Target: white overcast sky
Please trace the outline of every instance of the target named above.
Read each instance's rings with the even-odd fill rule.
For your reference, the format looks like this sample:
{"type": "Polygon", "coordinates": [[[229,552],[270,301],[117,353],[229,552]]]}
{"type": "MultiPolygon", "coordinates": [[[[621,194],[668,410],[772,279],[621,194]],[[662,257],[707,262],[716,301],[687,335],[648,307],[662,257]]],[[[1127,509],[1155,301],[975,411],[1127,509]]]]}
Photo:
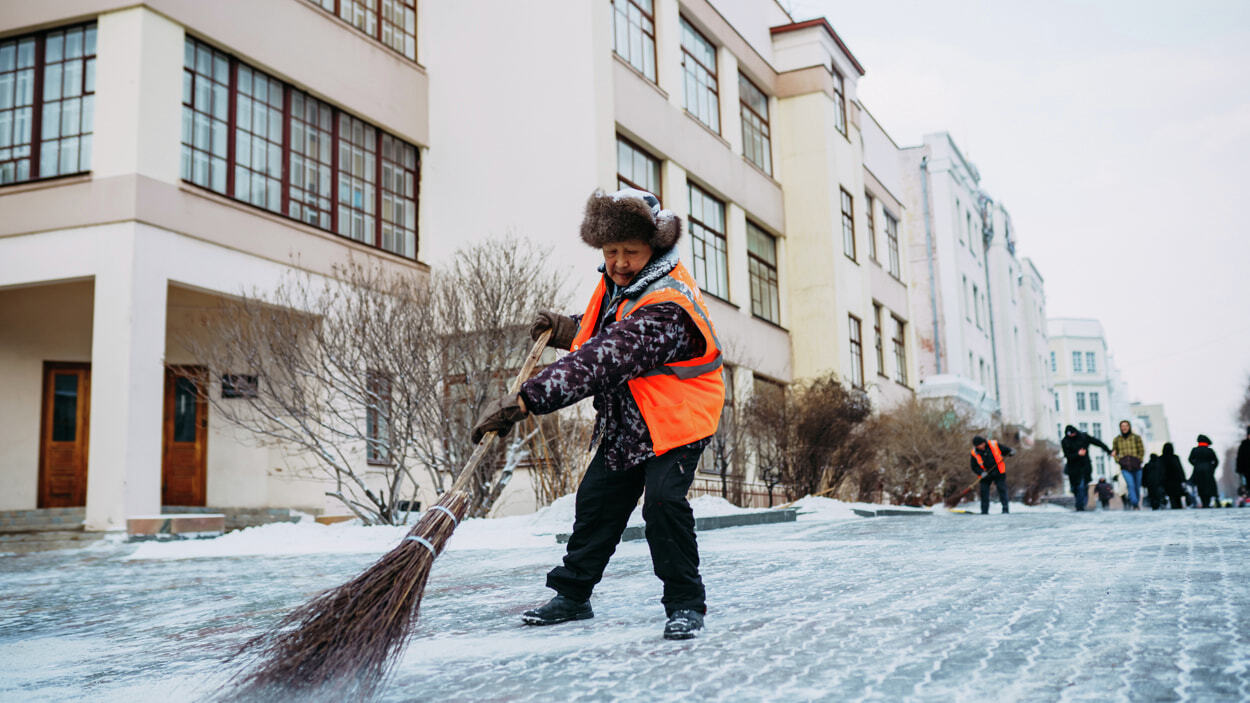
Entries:
{"type": "Polygon", "coordinates": [[[782,0],[798,20],[824,15],[867,71],[859,82],[859,97],[900,146],[916,145],[927,132],[947,131],[979,169],[989,195],[1009,208],[1019,240],[1018,254],[1032,258],[1045,278],[1048,316],[1098,318],[1135,401],[1164,403],[1177,453],[1186,454],[1200,431],[1213,437],[1218,453],[1245,435],[1233,417],[1250,372],[1250,239],[1246,221],[1250,202],[1250,0],[981,0],[782,0]]]}

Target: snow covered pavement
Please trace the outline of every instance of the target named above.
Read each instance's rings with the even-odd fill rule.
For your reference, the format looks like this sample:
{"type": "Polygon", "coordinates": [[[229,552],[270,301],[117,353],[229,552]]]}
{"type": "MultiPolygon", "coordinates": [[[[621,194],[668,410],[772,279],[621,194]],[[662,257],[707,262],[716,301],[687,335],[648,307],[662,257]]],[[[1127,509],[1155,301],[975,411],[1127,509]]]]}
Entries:
{"type": "MultiPolygon", "coordinates": [[[[814,498],[797,522],[699,533],[709,610],[705,635],[685,643],[661,640],[664,617],[645,542],[622,543],[593,601],[595,619],[545,628],[522,627],[519,613],[549,597],[542,578],[563,553],[548,532],[567,529],[567,504],[541,515],[465,523],[434,568],[416,633],[382,699],[456,701],[840,701],[845,700],[1250,701],[1250,510],[1073,513],[1056,510],[1023,511],[1010,515],[853,518],[845,505],[814,498]]],[[[223,671],[218,658],[315,592],[353,577],[397,539],[384,529],[297,525],[267,528],[201,544],[117,545],[67,553],[0,558],[0,701],[173,701],[203,699],[223,671]]]]}

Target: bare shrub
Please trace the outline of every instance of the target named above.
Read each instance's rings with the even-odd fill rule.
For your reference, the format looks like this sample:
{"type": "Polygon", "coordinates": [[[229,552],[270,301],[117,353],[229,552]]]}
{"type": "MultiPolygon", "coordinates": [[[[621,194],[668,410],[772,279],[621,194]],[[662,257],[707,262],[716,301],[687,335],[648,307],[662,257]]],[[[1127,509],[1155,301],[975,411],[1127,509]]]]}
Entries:
{"type": "Polygon", "coordinates": [[[1012,493],[1023,491],[1022,501],[1028,505],[1036,505],[1053,489],[1063,487],[1063,465],[1059,457],[1059,448],[1057,444],[1046,440],[1039,440],[1029,448],[1017,447],[1017,455],[1009,460],[1007,477],[1012,493]]]}
{"type": "MultiPolygon", "coordinates": [[[[894,503],[905,505],[932,505],[965,488],[974,477],[969,468],[971,439],[977,431],[967,412],[952,404],[913,399],[874,419],[872,432],[879,445],[880,470],[876,477],[881,493],[894,503]]],[[[870,478],[863,478],[860,485],[868,489],[874,483],[870,478]]],[[[859,500],[870,500],[872,495],[861,492],[859,500]]]]}
{"type": "Polygon", "coordinates": [[[866,393],[843,386],[832,373],[803,383],[793,384],[783,392],[756,392],[747,407],[749,434],[760,468],[760,475],[769,486],[780,484],[789,499],[793,499],[838,487],[847,478],[873,460],[874,444],[864,430],[864,423],[872,411],[866,393]]]}
{"type": "MultiPolygon", "coordinates": [[[[446,490],[473,450],[468,433],[485,403],[505,390],[510,374],[531,344],[526,331],[534,311],[558,304],[564,279],[549,272],[549,253],[514,237],[481,242],[459,251],[445,269],[435,271],[427,282],[411,271],[397,271],[352,261],[336,267],[329,278],[293,272],[270,293],[250,292],[225,301],[199,319],[201,329],[178,340],[197,359],[219,373],[256,375],[258,381],[251,397],[230,402],[209,398],[219,418],[248,431],[261,443],[276,443],[307,458],[312,475],[331,480],[327,493],[367,523],[395,524],[404,521],[420,484],[438,495],[446,490]]],[[[495,478],[500,468],[523,461],[529,437],[518,432],[482,463],[471,489],[470,515],[484,515],[503,487],[495,478]]]]}
{"type": "Polygon", "coordinates": [[[530,467],[538,506],[548,505],[558,498],[575,491],[590,461],[591,438],[593,433],[593,420],[582,415],[578,407],[574,406],[551,414],[527,418],[525,428],[533,426],[535,435],[531,443],[532,457],[530,467]]]}

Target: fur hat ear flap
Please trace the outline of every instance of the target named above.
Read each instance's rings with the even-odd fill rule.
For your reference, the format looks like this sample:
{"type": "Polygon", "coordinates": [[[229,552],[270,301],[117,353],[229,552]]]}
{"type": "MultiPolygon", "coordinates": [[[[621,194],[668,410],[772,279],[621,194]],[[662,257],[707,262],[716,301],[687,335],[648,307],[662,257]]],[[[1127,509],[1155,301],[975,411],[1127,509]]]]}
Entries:
{"type": "Polygon", "coordinates": [[[633,189],[625,189],[609,195],[597,189],[587,201],[584,218],[580,230],[580,236],[590,247],[601,248],[610,243],[637,240],[645,242],[656,251],[669,250],[681,235],[681,220],[671,211],[659,209],[659,201],[650,193],[633,189]]]}
{"type": "Polygon", "coordinates": [[[680,238],[682,233],[682,225],[681,220],[672,210],[661,210],[656,219],[656,231],[654,240],[651,245],[653,249],[666,250],[674,246],[680,238]]]}

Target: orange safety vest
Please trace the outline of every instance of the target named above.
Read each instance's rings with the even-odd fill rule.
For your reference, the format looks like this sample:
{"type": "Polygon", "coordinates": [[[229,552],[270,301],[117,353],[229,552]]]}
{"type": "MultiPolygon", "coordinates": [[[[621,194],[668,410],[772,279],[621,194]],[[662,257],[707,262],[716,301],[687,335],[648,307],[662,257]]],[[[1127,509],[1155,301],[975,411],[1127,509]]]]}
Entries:
{"type": "MultiPolygon", "coordinates": [[[[724,402],[724,386],[722,353],[697,283],[680,261],[668,274],[647,286],[638,297],[617,301],[614,320],[619,321],[647,305],[669,302],[679,304],[695,323],[705,339],[705,354],[692,359],[665,364],[628,381],[628,386],[645,422],[652,440],[654,453],[658,456],[670,450],[710,436],[716,432],[724,402]]],[[[575,352],[592,336],[607,292],[605,281],[601,278],[580,321],[579,329],[570,349],[575,352]]]]}
{"type": "MultiPolygon", "coordinates": [[[[1005,462],[997,441],[993,440],[988,440],[988,444],[991,450],[991,453],[997,465],[998,471],[1005,476],[1005,462]]],[[[975,458],[982,471],[986,471],[983,459],[974,447],[971,451],[972,456],[975,458]]]]}

